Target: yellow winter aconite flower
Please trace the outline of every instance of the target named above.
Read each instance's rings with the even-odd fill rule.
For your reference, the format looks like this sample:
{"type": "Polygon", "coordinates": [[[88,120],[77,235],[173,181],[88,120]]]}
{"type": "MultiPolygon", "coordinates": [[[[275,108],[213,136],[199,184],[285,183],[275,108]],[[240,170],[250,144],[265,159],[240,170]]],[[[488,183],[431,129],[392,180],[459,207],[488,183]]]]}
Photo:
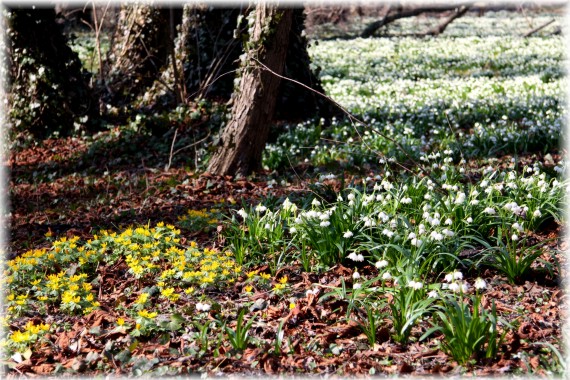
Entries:
{"type": "Polygon", "coordinates": [[[17,343],[24,343],[30,341],[31,337],[31,335],[28,331],[24,332],[19,331],[15,331],[11,334],[10,339],[13,341],[17,343]]]}
{"type": "Polygon", "coordinates": [[[270,279],[271,275],[267,273],[261,273],[260,276],[262,279],[266,280],[270,279]]]}
{"type": "Polygon", "coordinates": [[[136,304],[143,305],[146,303],[149,297],[149,294],[147,293],[141,293],[135,302],[136,304]]]}
{"type": "Polygon", "coordinates": [[[65,291],[62,296],[62,303],[79,303],[80,301],[80,297],[75,295],[77,294],[76,293],[72,291],[65,291]]]}
{"type": "Polygon", "coordinates": [[[244,291],[248,293],[250,293],[252,291],[253,287],[254,286],[248,285],[244,287],[244,291]]]}
{"type": "Polygon", "coordinates": [[[174,288],[166,288],[161,291],[161,295],[168,299],[172,301],[175,301],[179,299],[180,295],[175,293],[174,294],[175,290],[174,288]]]}
{"type": "Polygon", "coordinates": [[[144,318],[151,319],[153,319],[159,314],[155,312],[149,312],[145,309],[144,309],[140,311],[139,310],[138,315],[144,318]]]}
{"type": "Polygon", "coordinates": [[[187,294],[190,294],[194,292],[195,289],[192,287],[190,287],[186,289],[183,291],[187,294]]]}
{"type": "Polygon", "coordinates": [[[289,305],[289,309],[294,309],[296,307],[295,303],[291,302],[289,305]]]}
{"type": "Polygon", "coordinates": [[[275,284],[273,289],[277,291],[283,290],[286,286],[285,284],[282,284],[278,283],[280,284],[275,284]]]}
{"type": "Polygon", "coordinates": [[[286,284],[288,280],[288,278],[289,277],[285,276],[281,278],[277,281],[281,284],[286,284]]]}
{"type": "Polygon", "coordinates": [[[125,320],[121,317],[119,318],[118,318],[116,322],[118,326],[123,326],[125,324],[125,320]]]}
{"type": "Polygon", "coordinates": [[[258,272],[257,270],[255,271],[251,271],[246,274],[247,276],[247,278],[251,278],[255,276],[255,274],[256,276],[258,272]]]}

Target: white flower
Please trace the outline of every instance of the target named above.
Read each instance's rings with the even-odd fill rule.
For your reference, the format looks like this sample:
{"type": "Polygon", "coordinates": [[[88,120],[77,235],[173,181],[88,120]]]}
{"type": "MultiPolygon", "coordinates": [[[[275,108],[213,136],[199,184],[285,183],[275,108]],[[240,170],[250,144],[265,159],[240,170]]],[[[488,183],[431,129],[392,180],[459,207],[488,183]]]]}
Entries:
{"type": "Polygon", "coordinates": [[[353,201],[355,198],[355,197],[354,193],[349,193],[351,194],[348,194],[347,198],[349,201],[353,201]]]}
{"type": "Polygon", "coordinates": [[[437,232],[438,231],[433,231],[430,233],[430,237],[434,240],[439,241],[443,240],[443,236],[442,234],[437,232]]]}
{"type": "Polygon", "coordinates": [[[450,284],[449,283],[448,289],[454,292],[458,292],[460,289],[460,285],[458,283],[454,282],[450,284]]]}
{"type": "Polygon", "coordinates": [[[477,278],[474,283],[474,287],[479,290],[484,289],[487,287],[486,281],[481,278],[477,278]]]}
{"type": "Polygon", "coordinates": [[[541,211],[538,209],[536,209],[533,213],[533,217],[538,217],[542,216],[541,211]]]}
{"type": "Polygon", "coordinates": [[[411,241],[411,245],[413,246],[420,247],[422,245],[423,241],[424,240],[420,239],[413,238],[411,241]]]}
{"type": "Polygon", "coordinates": [[[353,279],[357,279],[360,278],[360,275],[358,271],[355,271],[352,276],[353,279]]]}
{"type": "Polygon", "coordinates": [[[261,204],[260,204],[258,205],[257,205],[255,209],[256,211],[261,213],[266,211],[267,209],[267,207],[261,204]]]}
{"type": "Polygon", "coordinates": [[[264,227],[266,227],[264,228],[270,230],[271,229],[271,225],[268,223],[266,223],[264,227]]]}
{"type": "Polygon", "coordinates": [[[382,279],[385,280],[390,280],[392,277],[390,273],[389,272],[385,272],[384,274],[383,272],[382,279]]]}
{"type": "Polygon", "coordinates": [[[388,266],[388,264],[389,264],[387,260],[381,260],[377,262],[376,261],[375,266],[378,268],[382,268],[388,266]]]}
{"type": "Polygon", "coordinates": [[[517,241],[519,239],[518,235],[514,234],[511,236],[511,238],[513,241],[517,241]]]}
{"type": "Polygon", "coordinates": [[[452,225],[453,223],[452,219],[451,218],[447,218],[445,221],[445,224],[448,225],[452,225]]]}
{"type": "Polygon", "coordinates": [[[297,232],[297,229],[295,227],[291,227],[290,229],[290,233],[293,234],[297,232]]]}
{"type": "Polygon", "coordinates": [[[496,214],[496,212],[493,208],[489,207],[487,207],[482,211],[485,213],[490,214],[488,215],[492,215],[496,214]]]}
{"type": "Polygon", "coordinates": [[[294,203],[290,202],[288,198],[287,197],[285,201],[284,201],[282,206],[284,210],[287,210],[295,212],[298,208],[297,207],[294,203]]]}
{"type": "Polygon", "coordinates": [[[353,289],[360,289],[362,285],[360,283],[357,283],[353,284],[353,289]]]}
{"type": "Polygon", "coordinates": [[[422,288],[423,286],[424,285],[420,282],[417,282],[412,280],[412,281],[409,282],[407,286],[413,288],[413,289],[418,290],[422,288]]]}
{"type": "Polygon", "coordinates": [[[243,209],[240,209],[237,213],[244,219],[246,219],[248,216],[247,212],[242,208],[243,209]]]}
{"type": "Polygon", "coordinates": [[[330,222],[327,220],[323,221],[320,224],[321,227],[326,227],[330,226],[330,222]]]}
{"type": "Polygon", "coordinates": [[[433,290],[428,293],[428,298],[438,298],[438,294],[436,290],[433,290]]]}
{"type": "Polygon", "coordinates": [[[445,279],[445,281],[450,282],[451,282],[454,280],[459,280],[463,279],[463,276],[461,272],[459,271],[456,271],[446,274],[445,279]]]}
{"type": "Polygon", "coordinates": [[[473,219],[470,217],[469,216],[466,220],[467,223],[469,224],[473,222],[473,219]]]}
{"type": "Polygon", "coordinates": [[[463,293],[467,293],[469,290],[469,284],[465,281],[463,282],[462,282],[460,286],[461,286],[461,290],[463,293]]]}
{"type": "Polygon", "coordinates": [[[412,203],[412,199],[408,197],[406,197],[402,199],[401,202],[401,203],[406,204],[410,204],[412,203]]]}
{"type": "Polygon", "coordinates": [[[391,238],[394,234],[395,233],[387,229],[384,229],[381,233],[389,238],[391,238]]]}
{"type": "Polygon", "coordinates": [[[408,239],[413,239],[417,237],[415,233],[414,232],[410,232],[408,236],[408,239]]]}
{"type": "Polygon", "coordinates": [[[206,303],[200,303],[200,302],[196,304],[196,310],[201,311],[206,311],[210,310],[211,307],[212,306],[206,303]]]}
{"type": "Polygon", "coordinates": [[[448,237],[452,237],[454,236],[454,232],[448,229],[443,229],[442,233],[448,236],[448,237]]]}
{"type": "Polygon", "coordinates": [[[320,202],[319,200],[315,198],[315,200],[314,198],[311,204],[314,206],[320,206],[320,202]]]}
{"type": "Polygon", "coordinates": [[[351,260],[358,262],[363,262],[364,260],[364,258],[362,254],[356,254],[355,252],[351,252],[348,256],[351,260]]]}
{"type": "Polygon", "coordinates": [[[353,237],[353,233],[350,231],[346,231],[343,235],[344,238],[349,238],[353,237]]]}
{"type": "Polygon", "coordinates": [[[523,232],[524,230],[522,226],[523,225],[519,225],[521,224],[515,222],[512,226],[512,228],[513,228],[519,231],[519,232],[523,232]]]}

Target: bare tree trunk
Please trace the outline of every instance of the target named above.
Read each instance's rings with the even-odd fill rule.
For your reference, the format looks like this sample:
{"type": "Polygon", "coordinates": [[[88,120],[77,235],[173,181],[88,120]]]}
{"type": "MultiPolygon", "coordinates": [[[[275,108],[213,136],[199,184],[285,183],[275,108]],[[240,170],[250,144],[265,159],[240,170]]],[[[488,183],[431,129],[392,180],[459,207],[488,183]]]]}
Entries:
{"type": "Polygon", "coordinates": [[[78,57],[67,44],[67,40],[63,34],[61,25],[56,23],[56,14],[53,8],[41,7],[34,9],[16,4],[6,9],[7,42],[6,46],[7,90],[9,96],[8,111],[9,120],[14,124],[14,132],[26,131],[39,138],[45,138],[56,132],[62,135],[71,135],[76,129],[78,125],[93,132],[99,128],[97,102],[88,84],[89,76],[82,67],[78,57]]]}
{"type": "Polygon", "coordinates": [[[421,14],[430,12],[439,13],[451,10],[453,10],[462,5],[468,6],[472,4],[468,2],[464,4],[456,4],[451,6],[441,5],[435,5],[421,6],[407,10],[398,11],[394,13],[388,13],[383,19],[373,22],[367,26],[361,34],[361,37],[366,38],[371,37],[376,31],[382,27],[399,19],[404,18],[417,16],[421,14]]]}
{"type": "MultiPolygon", "coordinates": [[[[118,23],[107,58],[109,65],[107,83],[112,92],[106,100],[112,104],[121,106],[129,103],[133,100],[151,85],[159,74],[162,68],[166,63],[173,47],[171,37],[171,29],[170,25],[171,13],[169,8],[158,7],[148,4],[135,3],[122,6],[118,23]]],[[[181,19],[181,12],[172,20],[177,25],[181,19]]]]}
{"type": "Polygon", "coordinates": [[[456,19],[463,16],[469,9],[471,7],[467,6],[462,6],[454,11],[446,20],[435,27],[429,30],[424,34],[428,35],[437,36],[444,32],[448,25],[449,25],[456,19]]]}
{"type": "Polygon", "coordinates": [[[293,16],[293,9],[278,9],[276,5],[260,3],[256,6],[254,27],[250,39],[246,45],[246,56],[241,68],[242,72],[240,86],[235,98],[231,119],[222,134],[219,148],[213,155],[210,161],[208,172],[219,175],[246,175],[260,168],[262,154],[267,138],[277,99],[277,92],[280,82],[280,78],[263,69],[259,62],[278,74],[282,73],[286,58],[289,39],[293,16]]]}

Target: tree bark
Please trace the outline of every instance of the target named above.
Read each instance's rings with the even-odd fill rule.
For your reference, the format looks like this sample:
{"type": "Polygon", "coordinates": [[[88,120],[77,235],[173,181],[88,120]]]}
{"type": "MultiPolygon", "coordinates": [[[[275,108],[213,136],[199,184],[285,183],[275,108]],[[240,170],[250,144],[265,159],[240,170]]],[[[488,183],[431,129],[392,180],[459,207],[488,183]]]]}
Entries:
{"type": "Polygon", "coordinates": [[[462,5],[472,5],[469,2],[464,4],[457,4],[450,6],[435,5],[429,6],[421,6],[407,10],[399,11],[395,13],[388,13],[383,19],[373,22],[367,26],[361,34],[361,38],[367,38],[372,36],[376,31],[382,27],[399,19],[404,18],[417,16],[424,13],[433,12],[437,12],[439,13],[451,10],[453,10],[462,5]]]}
{"type": "MultiPolygon", "coordinates": [[[[170,23],[171,19],[170,9],[165,7],[158,7],[148,4],[138,4],[134,3],[122,6],[116,30],[113,36],[110,49],[107,55],[107,80],[106,87],[112,91],[107,94],[105,101],[116,106],[124,106],[130,103],[153,83],[163,67],[167,62],[173,48],[170,23]]],[[[177,25],[181,20],[181,11],[172,19],[177,25]]]]}
{"type": "Polygon", "coordinates": [[[223,175],[246,175],[261,167],[261,157],[267,138],[277,99],[277,92],[280,82],[280,78],[263,69],[259,62],[278,74],[282,73],[286,59],[288,45],[293,16],[293,9],[278,9],[276,5],[260,3],[256,6],[255,15],[255,20],[249,41],[246,45],[246,56],[241,68],[242,72],[239,89],[234,100],[231,119],[222,134],[219,147],[212,157],[208,169],[212,174],[223,175]]]}
{"type": "Polygon", "coordinates": [[[70,135],[81,127],[94,132],[98,127],[98,105],[88,84],[89,74],[84,70],[78,57],[68,45],[61,26],[56,23],[56,16],[54,8],[39,8],[34,9],[16,5],[7,8],[7,55],[8,81],[7,86],[9,119],[13,126],[15,133],[26,131],[41,139],[56,133],[60,135],[70,135]]]}
{"type": "Polygon", "coordinates": [[[446,20],[435,27],[429,30],[425,33],[426,35],[437,36],[444,32],[447,27],[456,19],[463,16],[469,9],[469,6],[462,6],[454,11],[446,20]]]}

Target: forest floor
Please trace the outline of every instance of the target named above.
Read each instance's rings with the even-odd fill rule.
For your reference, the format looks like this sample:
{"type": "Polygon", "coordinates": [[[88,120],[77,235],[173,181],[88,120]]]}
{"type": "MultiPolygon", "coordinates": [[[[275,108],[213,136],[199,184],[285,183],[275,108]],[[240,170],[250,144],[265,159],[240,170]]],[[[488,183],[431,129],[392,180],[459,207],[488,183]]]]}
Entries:
{"type": "MultiPolygon", "coordinates": [[[[217,349],[193,355],[188,349],[187,333],[157,333],[135,339],[118,321],[122,315],[117,305],[132,302],[137,297],[124,295],[125,270],[119,264],[97,266],[97,277],[105,280],[93,285],[100,307],[85,315],[54,314],[44,318],[38,313],[10,320],[10,330],[21,328],[26,321],[51,322],[53,328],[26,354],[16,354],[2,363],[9,368],[8,376],[47,374],[196,374],[206,372],[210,375],[235,373],[241,375],[268,374],[335,374],[341,376],[364,374],[469,374],[476,375],[528,374],[545,375],[560,372],[563,364],[557,355],[562,339],[562,325],[567,313],[560,279],[565,277],[563,255],[543,256],[548,261],[559,260],[561,264],[554,276],[538,272],[519,285],[509,285],[500,273],[488,267],[480,274],[490,286],[483,301],[488,306],[494,301],[498,314],[516,326],[506,334],[496,357],[462,367],[430,340],[418,341],[419,334],[431,326],[421,320],[412,331],[412,340],[405,346],[391,340],[389,317],[379,322],[376,344],[370,348],[365,335],[354,320],[346,318],[348,303],[340,299],[320,298],[327,288],[341,286],[342,280],[350,285],[354,270],[338,264],[321,273],[307,273],[296,263],[281,267],[274,278],[287,276],[291,297],[281,297],[261,289],[245,294],[247,276],[242,275],[224,290],[206,290],[213,305],[249,305],[260,300],[266,302],[259,310],[251,309],[250,317],[259,317],[249,331],[253,339],[244,351],[235,351],[226,343],[218,343],[217,349]],[[286,339],[278,352],[270,343],[282,324],[286,339]],[[312,293],[315,284],[319,284],[319,292],[312,293]]],[[[95,147],[79,138],[49,139],[39,145],[12,152],[10,159],[10,204],[11,208],[9,258],[13,259],[32,249],[52,247],[46,236],[88,239],[103,229],[119,231],[131,226],[165,223],[181,228],[182,242],[196,241],[199,247],[224,248],[223,231],[229,221],[220,218],[213,223],[191,225],[179,223],[190,210],[217,210],[218,215],[228,215],[242,204],[256,204],[266,197],[283,198],[311,192],[308,179],[292,176],[280,184],[269,183],[263,174],[238,181],[189,171],[182,163],[165,170],[167,155],[156,152],[142,140],[132,141],[128,149],[122,144],[95,147]],[[146,158],[130,155],[127,150],[145,152],[146,158]]],[[[560,237],[561,226],[551,222],[532,235],[537,241],[560,237]]],[[[378,269],[368,263],[359,267],[360,275],[371,278],[378,274],[378,269]]],[[[204,317],[205,322],[220,318],[214,306],[204,317]]],[[[332,189],[340,189],[339,180],[331,180],[332,189]]],[[[267,271],[267,266],[256,266],[248,270],[267,271]]],[[[558,252],[563,252],[567,247],[562,243],[558,252]]],[[[304,169],[298,166],[294,172],[301,173],[304,169]]],[[[556,239],[548,245],[557,248],[556,239]]]]}

